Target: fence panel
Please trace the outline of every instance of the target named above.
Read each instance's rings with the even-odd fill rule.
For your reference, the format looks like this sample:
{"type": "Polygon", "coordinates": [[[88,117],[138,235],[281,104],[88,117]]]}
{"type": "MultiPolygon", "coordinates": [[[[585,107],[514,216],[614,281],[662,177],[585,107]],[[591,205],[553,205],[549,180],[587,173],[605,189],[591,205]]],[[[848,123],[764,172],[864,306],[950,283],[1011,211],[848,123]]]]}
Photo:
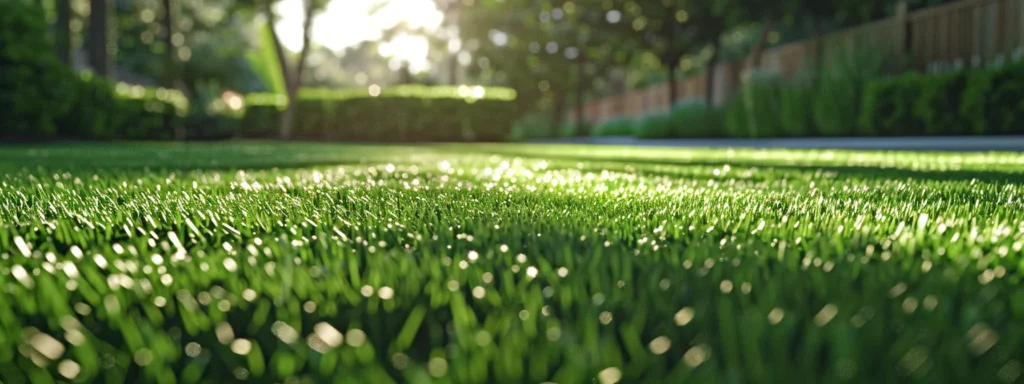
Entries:
{"type": "MultiPolygon", "coordinates": [[[[905,56],[908,64],[917,69],[931,71],[985,65],[1022,58],[1024,54],[1024,0],[962,0],[911,12],[899,11],[897,16],[821,36],[817,41],[809,39],[766,49],[763,55],[762,68],[778,72],[784,78],[790,78],[817,65],[816,51],[826,58],[832,55],[847,55],[866,50],[893,54],[893,64],[900,64],[905,56]]],[[[668,89],[666,84],[648,86],[646,89],[629,91],[600,107],[601,113],[595,113],[597,119],[606,119],[617,116],[639,117],[649,112],[667,110],[668,89]]],[[[738,88],[746,60],[718,64],[713,84],[715,91],[715,105],[721,105],[738,88]]],[[[675,85],[680,99],[703,99],[708,87],[704,75],[700,74],[679,80],[675,85]]],[[[605,101],[594,100],[589,102],[596,105],[605,101]]]]}

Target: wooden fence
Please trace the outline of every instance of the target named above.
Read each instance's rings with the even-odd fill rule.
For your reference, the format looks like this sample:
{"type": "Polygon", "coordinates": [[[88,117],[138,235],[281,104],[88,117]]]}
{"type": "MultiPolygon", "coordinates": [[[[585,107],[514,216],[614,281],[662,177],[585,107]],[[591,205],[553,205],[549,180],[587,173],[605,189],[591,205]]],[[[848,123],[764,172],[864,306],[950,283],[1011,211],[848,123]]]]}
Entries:
{"type": "MultiPolygon", "coordinates": [[[[819,37],[780,45],[764,50],[760,70],[777,72],[783,79],[789,79],[820,61],[816,58],[865,49],[888,54],[896,62],[908,63],[917,70],[931,72],[984,66],[1021,58],[1024,53],[1024,0],[962,0],[907,13],[905,4],[899,5],[893,17],[861,25],[819,37]]],[[[584,117],[591,123],[599,123],[618,116],[634,118],[668,109],[668,83],[663,83],[627,91],[623,94],[587,102],[584,106],[584,117]]],[[[723,105],[740,86],[746,61],[717,63],[715,76],[710,85],[715,89],[714,104],[723,105]]],[[[679,99],[703,99],[709,84],[703,74],[678,80],[675,85],[679,99]]],[[[575,116],[574,110],[569,112],[570,119],[575,116]]]]}

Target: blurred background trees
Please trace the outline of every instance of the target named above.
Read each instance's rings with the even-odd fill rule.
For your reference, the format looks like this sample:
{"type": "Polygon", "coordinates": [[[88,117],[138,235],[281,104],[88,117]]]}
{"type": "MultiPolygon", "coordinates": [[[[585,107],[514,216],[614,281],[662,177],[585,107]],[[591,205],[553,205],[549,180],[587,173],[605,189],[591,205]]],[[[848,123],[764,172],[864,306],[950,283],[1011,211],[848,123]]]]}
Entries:
{"type": "MultiPolygon", "coordinates": [[[[518,91],[517,107],[535,129],[553,135],[584,135],[591,132],[579,106],[591,100],[658,83],[675,84],[685,77],[702,76],[706,85],[716,78],[715,63],[742,61],[747,73],[758,72],[768,46],[824,35],[835,30],[892,16],[897,0],[306,0],[10,0],[41,5],[50,28],[47,35],[58,60],[77,70],[89,70],[98,76],[130,83],[178,90],[204,105],[220,99],[224,92],[270,92],[285,95],[290,101],[279,121],[280,137],[290,137],[300,88],[367,88],[401,84],[509,86],[518,91]]],[[[683,99],[677,86],[668,86],[667,110],[696,100],[683,99]]],[[[911,10],[953,0],[907,0],[911,10]]],[[[702,105],[708,109],[716,102],[715,87],[707,87],[702,105]]]]}

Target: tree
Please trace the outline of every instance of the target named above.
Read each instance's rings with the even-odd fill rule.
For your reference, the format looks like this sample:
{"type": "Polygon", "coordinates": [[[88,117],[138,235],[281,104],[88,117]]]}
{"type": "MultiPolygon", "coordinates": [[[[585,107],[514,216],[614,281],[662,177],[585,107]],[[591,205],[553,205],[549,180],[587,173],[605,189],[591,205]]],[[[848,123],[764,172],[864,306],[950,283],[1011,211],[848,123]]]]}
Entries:
{"type": "Polygon", "coordinates": [[[57,17],[55,29],[55,48],[58,59],[65,64],[70,65],[72,56],[71,49],[71,31],[70,26],[72,14],[70,0],[64,1],[56,1],[56,11],[57,17]]]}
{"type": "Polygon", "coordinates": [[[725,30],[725,4],[730,0],[621,0],[613,3],[604,15],[605,21],[610,25],[616,26],[618,34],[624,39],[630,40],[639,45],[640,49],[654,55],[659,61],[667,76],[669,87],[668,108],[674,106],[678,97],[676,82],[677,67],[684,56],[694,53],[711,45],[712,55],[709,65],[708,79],[713,78],[713,64],[717,40],[725,30]]]}
{"type": "Polygon", "coordinates": [[[96,74],[107,77],[114,77],[114,59],[116,52],[116,41],[113,36],[116,26],[116,19],[112,17],[113,10],[111,1],[106,0],[90,0],[89,37],[88,51],[89,61],[96,74]]]}
{"type": "Polygon", "coordinates": [[[480,80],[510,86],[516,89],[522,109],[540,108],[550,111],[552,126],[560,130],[569,104],[577,105],[575,134],[582,134],[585,122],[582,115],[585,96],[606,71],[622,64],[626,56],[620,55],[621,39],[604,25],[604,14],[598,6],[577,6],[575,2],[563,0],[480,0],[471,6],[460,7],[459,32],[467,55],[471,54],[476,64],[469,67],[468,73],[480,80]]]}
{"type": "MultiPolygon", "coordinates": [[[[323,0],[303,0],[304,18],[302,36],[303,45],[298,55],[298,59],[294,65],[289,64],[287,55],[278,35],[274,28],[270,28],[275,51],[285,81],[288,104],[281,116],[279,131],[280,138],[287,139],[292,136],[294,116],[298,101],[297,95],[301,86],[303,73],[311,46],[311,30],[314,17],[325,5],[323,0]]],[[[263,10],[268,22],[272,27],[276,18],[272,8],[273,1],[266,1],[263,5],[263,10]]]]}
{"type": "Polygon", "coordinates": [[[706,64],[705,76],[707,87],[705,94],[705,101],[707,108],[712,108],[714,103],[714,79],[717,61],[720,51],[720,43],[722,35],[730,28],[741,23],[744,15],[741,8],[734,2],[739,0],[690,0],[688,8],[693,22],[691,24],[696,31],[694,39],[698,44],[709,47],[711,53],[706,64]]]}
{"type": "MultiPolygon", "coordinates": [[[[443,14],[442,26],[446,34],[458,28],[459,12],[462,2],[458,0],[435,0],[438,8],[443,14]]],[[[450,52],[447,59],[448,65],[448,80],[451,85],[456,85],[458,82],[458,72],[459,64],[457,56],[457,52],[450,52]]],[[[447,38],[455,38],[450,33],[447,38]]]]}
{"type": "Polygon", "coordinates": [[[477,2],[471,7],[461,8],[458,20],[460,36],[464,51],[461,55],[471,55],[477,64],[468,68],[468,74],[484,81],[497,83],[515,88],[519,95],[517,99],[524,110],[536,106],[538,102],[551,103],[553,127],[561,127],[572,77],[568,75],[573,67],[574,60],[565,58],[573,44],[563,32],[567,29],[552,21],[550,1],[522,0],[507,0],[503,2],[491,0],[477,2]]]}
{"type": "Polygon", "coordinates": [[[565,29],[561,33],[574,42],[579,51],[565,57],[575,62],[574,79],[574,100],[576,116],[575,135],[584,135],[586,121],[584,117],[586,96],[595,86],[595,81],[607,74],[611,69],[623,65],[630,60],[640,47],[627,36],[621,36],[619,30],[608,23],[604,12],[596,7],[576,7],[574,1],[560,0],[555,2],[565,14],[561,27],[565,29]]]}
{"type": "MultiPolygon", "coordinates": [[[[175,42],[177,32],[175,27],[178,17],[178,0],[162,0],[164,11],[163,25],[165,46],[164,59],[165,72],[162,81],[164,87],[169,88],[174,88],[178,79],[178,74],[175,56],[178,54],[176,48],[179,44],[175,42]]],[[[184,41],[183,35],[179,35],[184,41]]]]}

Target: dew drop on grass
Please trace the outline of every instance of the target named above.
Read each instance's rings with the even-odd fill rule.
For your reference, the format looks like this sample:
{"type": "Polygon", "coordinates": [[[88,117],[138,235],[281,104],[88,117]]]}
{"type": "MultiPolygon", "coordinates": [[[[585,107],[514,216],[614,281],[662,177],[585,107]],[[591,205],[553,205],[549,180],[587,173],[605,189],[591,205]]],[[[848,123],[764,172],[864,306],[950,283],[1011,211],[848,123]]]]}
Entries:
{"type": "Polygon", "coordinates": [[[656,355],[660,355],[663,354],[669,350],[671,346],[671,341],[668,337],[664,336],[658,336],[649,343],[649,348],[652,353],[656,355]]]}
{"type": "Polygon", "coordinates": [[[443,377],[447,374],[448,368],[448,363],[444,358],[440,357],[433,357],[428,361],[427,368],[428,372],[432,377],[439,378],[443,377]]]}
{"type": "Polygon", "coordinates": [[[533,266],[529,266],[526,270],[527,275],[531,278],[535,278],[537,276],[538,272],[537,268],[533,266]]]}
{"type": "Polygon", "coordinates": [[[81,366],[73,360],[62,360],[57,367],[57,371],[64,377],[70,380],[74,380],[81,372],[81,366]]]}
{"type": "Polygon", "coordinates": [[[231,351],[239,355],[247,355],[251,352],[252,348],[252,342],[246,339],[236,339],[232,341],[230,347],[231,351]]]}
{"type": "Polygon", "coordinates": [[[621,370],[619,368],[612,367],[601,370],[598,374],[598,380],[600,384],[613,384],[617,383],[621,380],[622,376],[621,370]]]}
{"type": "Polygon", "coordinates": [[[689,307],[684,307],[677,312],[674,316],[674,320],[677,326],[685,326],[693,320],[695,316],[695,312],[693,308],[689,307]]]}
{"type": "Polygon", "coordinates": [[[201,345],[195,342],[190,342],[184,347],[185,354],[189,357],[193,358],[198,357],[202,353],[202,349],[201,345]]]}
{"type": "Polygon", "coordinates": [[[360,329],[350,329],[347,333],[345,337],[348,345],[354,347],[359,347],[363,345],[366,340],[366,336],[365,332],[360,329]]]}
{"type": "Polygon", "coordinates": [[[813,320],[816,326],[822,327],[826,325],[837,315],[838,311],[838,307],[831,303],[824,306],[815,316],[813,320]]]}
{"type": "Polygon", "coordinates": [[[385,300],[389,300],[393,298],[395,293],[393,288],[386,286],[382,286],[378,291],[378,295],[381,299],[385,300]]]}

